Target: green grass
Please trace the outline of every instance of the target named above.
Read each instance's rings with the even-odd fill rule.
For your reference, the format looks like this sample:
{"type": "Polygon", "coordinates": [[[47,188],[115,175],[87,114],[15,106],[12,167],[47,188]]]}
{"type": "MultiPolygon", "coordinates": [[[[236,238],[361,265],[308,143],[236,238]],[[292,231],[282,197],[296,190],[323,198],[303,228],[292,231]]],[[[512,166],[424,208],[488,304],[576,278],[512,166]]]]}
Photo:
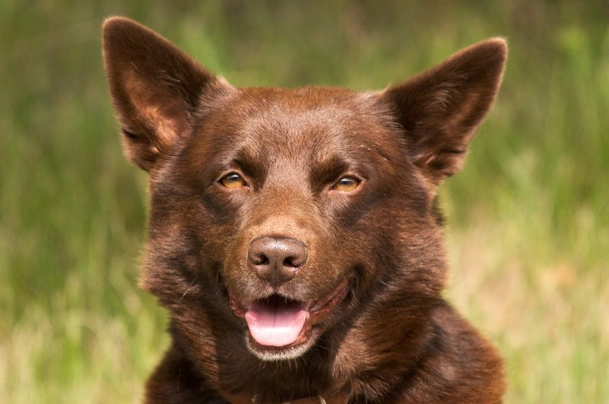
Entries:
{"type": "Polygon", "coordinates": [[[137,289],[137,261],[145,227],[146,178],[123,159],[116,125],[110,108],[100,54],[99,28],[103,17],[120,14],[131,16],[161,32],[236,85],[279,85],[330,84],[360,89],[383,88],[441,60],[458,49],[489,36],[506,36],[510,43],[510,59],[500,97],[472,145],[466,168],[442,187],[442,202],[449,217],[447,230],[453,277],[447,296],[498,344],[506,359],[510,385],[506,403],[607,403],[609,398],[609,170],[609,34],[604,1],[464,2],[457,4],[405,1],[317,2],[241,1],[157,4],[135,0],[128,5],[118,1],[81,2],[58,0],[34,5],[13,0],[0,5],[0,239],[0,403],[131,402],[140,399],[143,382],[166,346],[165,315],[148,295],[137,289]]]}

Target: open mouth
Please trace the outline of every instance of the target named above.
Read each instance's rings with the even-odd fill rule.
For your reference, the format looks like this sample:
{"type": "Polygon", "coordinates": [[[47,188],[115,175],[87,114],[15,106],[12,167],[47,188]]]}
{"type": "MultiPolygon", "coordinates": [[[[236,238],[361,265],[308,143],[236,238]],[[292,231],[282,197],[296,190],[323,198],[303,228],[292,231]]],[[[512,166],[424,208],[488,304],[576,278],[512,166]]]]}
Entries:
{"type": "Polygon", "coordinates": [[[325,319],[328,315],[345,297],[349,289],[349,283],[346,279],[338,285],[330,294],[318,300],[309,302],[294,300],[276,293],[264,298],[245,303],[238,300],[233,294],[229,293],[232,311],[238,316],[245,319],[252,339],[258,350],[278,351],[299,346],[305,344],[311,339],[313,328],[325,319]]]}

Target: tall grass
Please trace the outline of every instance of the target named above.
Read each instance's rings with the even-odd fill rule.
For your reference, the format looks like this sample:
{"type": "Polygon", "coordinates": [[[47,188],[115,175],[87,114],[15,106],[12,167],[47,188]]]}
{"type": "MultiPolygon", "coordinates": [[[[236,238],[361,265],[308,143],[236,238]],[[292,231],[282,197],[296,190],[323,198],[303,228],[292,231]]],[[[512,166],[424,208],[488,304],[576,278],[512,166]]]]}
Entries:
{"type": "Polygon", "coordinates": [[[161,4],[54,0],[35,5],[11,0],[0,5],[0,279],[0,403],[92,402],[137,402],[145,379],[166,346],[164,313],[137,286],[137,256],[142,244],[146,202],[145,177],[124,160],[110,106],[100,58],[99,26],[104,16],[121,14],[137,18],[165,35],[236,85],[279,85],[330,84],[360,89],[381,88],[434,64],[461,47],[493,35],[508,36],[511,57],[500,97],[473,143],[465,170],[442,186],[443,205],[450,219],[447,230],[453,277],[447,296],[499,345],[507,361],[510,386],[507,403],[609,403],[609,315],[609,121],[609,38],[607,6],[601,1],[463,2],[457,3],[400,1],[253,2],[239,1],[161,4]]]}

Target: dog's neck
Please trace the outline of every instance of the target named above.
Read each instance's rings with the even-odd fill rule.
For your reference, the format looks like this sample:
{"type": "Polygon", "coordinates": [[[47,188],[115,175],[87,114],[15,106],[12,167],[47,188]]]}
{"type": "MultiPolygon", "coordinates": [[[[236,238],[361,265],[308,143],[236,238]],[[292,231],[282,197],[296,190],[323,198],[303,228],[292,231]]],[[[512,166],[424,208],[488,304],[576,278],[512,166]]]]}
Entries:
{"type": "MultiPolygon", "coordinates": [[[[281,404],[348,404],[348,397],[345,395],[339,395],[329,396],[323,395],[325,396],[320,396],[312,397],[289,401],[281,404]]],[[[237,396],[233,395],[223,394],[223,396],[227,399],[233,404],[259,404],[261,403],[256,396],[250,398],[243,396],[237,396]]]]}

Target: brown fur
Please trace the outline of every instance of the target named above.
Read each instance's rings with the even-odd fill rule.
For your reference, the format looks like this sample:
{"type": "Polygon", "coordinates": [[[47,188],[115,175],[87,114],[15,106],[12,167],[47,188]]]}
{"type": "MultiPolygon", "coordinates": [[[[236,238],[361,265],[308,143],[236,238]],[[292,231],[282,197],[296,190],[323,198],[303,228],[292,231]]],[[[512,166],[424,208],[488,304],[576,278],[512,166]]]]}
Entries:
{"type": "Polygon", "coordinates": [[[106,20],[103,30],[104,60],[114,107],[122,128],[125,151],[131,161],[149,173],[151,201],[148,236],[141,284],[170,312],[172,345],[147,384],[146,403],[245,403],[318,402],[321,396],[328,403],[500,403],[505,386],[501,360],[493,347],[441,297],[447,275],[442,231],[435,207],[436,186],[461,168],[469,142],[492,104],[501,80],[507,52],[505,40],[493,38],[472,46],[408,81],[379,92],[359,93],[337,88],[236,88],[212,74],[159,35],[124,17],[106,20]],[[278,295],[295,302],[312,302],[336,295],[326,310],[312,316],[300,337],[310,345],[288,358],[274,358],[289,349],[248,348],[243,303],[278,295]],[[264,275],[250,257],[253,240],[262,236],[289,240],[304,253],[303,262],[264,275]],[[221,184],[225,174],[238,173],[245,181],[233,190],[221,184]],[[337,181],[346,175],[360,182],[354,190],[337,187],[337,181]]]}

